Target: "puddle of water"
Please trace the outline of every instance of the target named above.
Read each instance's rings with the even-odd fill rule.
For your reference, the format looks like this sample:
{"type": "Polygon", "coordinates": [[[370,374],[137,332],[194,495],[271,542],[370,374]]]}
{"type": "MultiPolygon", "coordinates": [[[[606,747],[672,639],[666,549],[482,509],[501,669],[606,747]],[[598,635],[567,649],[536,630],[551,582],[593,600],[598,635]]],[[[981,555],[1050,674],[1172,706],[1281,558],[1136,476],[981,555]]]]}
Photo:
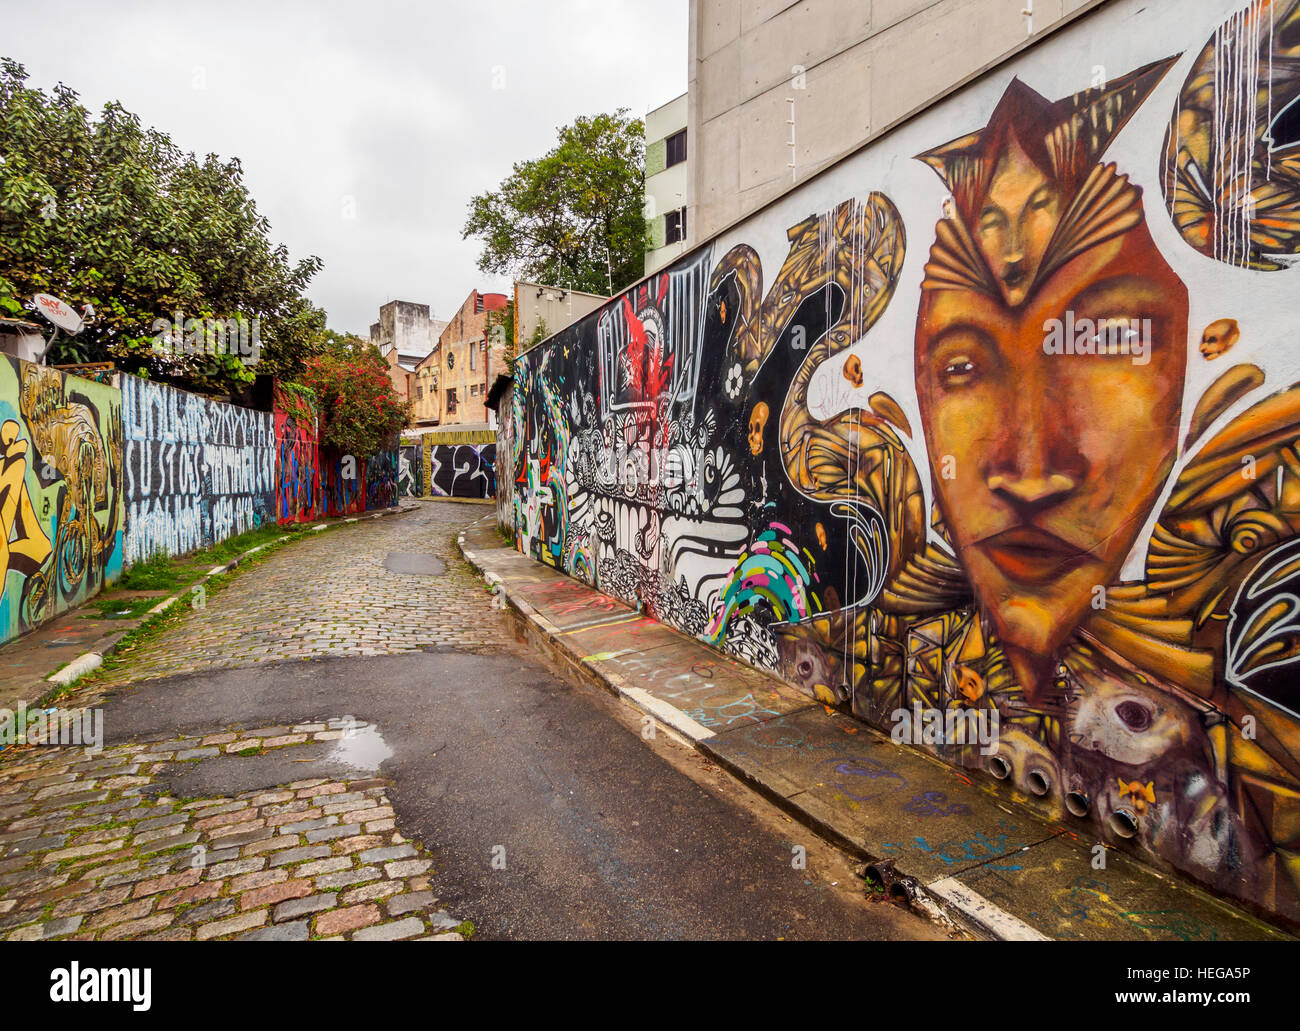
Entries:
{"type": "Polygon", "coordinates": [[[413,575],[437,576],[445,572],[445,562],[436,556],[420,553],[398,553],[394,552],[387,555],[384,561],[385,568],[392,572],[413,575]]]}
{"type": "Polygon", "coordinates": [[[381,763],[395,754],[382,737],[375,726],[371,725],[347,733],[335,742],[335,746],[326,759],[360,770],[373,771],[379,770],[381,763]]]}

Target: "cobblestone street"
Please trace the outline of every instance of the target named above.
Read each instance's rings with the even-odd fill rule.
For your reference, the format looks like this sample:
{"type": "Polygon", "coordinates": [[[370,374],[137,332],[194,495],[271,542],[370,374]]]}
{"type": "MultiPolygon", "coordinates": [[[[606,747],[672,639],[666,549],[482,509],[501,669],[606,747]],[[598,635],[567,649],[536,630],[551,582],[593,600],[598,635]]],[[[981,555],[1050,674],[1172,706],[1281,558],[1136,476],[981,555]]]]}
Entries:
{"type": "Polygon", "coordinates": [[[466,650],[498,650],[511,640],[504,615],[492,608],[490,595],[478,575],[464,562],[455,543],[456,529],[492,511],[484,506],[449,502],[422,502],[419,510],[396,517],[335,528],[278,552],[259,563],[255,575],[240,575],[179,623],[131,651],[128,663],[95,679],[97,689],[198,670],[244,666],[259,662],[329,656],[396,654],[444,644],[466,650]],[[432,555],[445,563],[445,572],[435,577],[391,572],[383,566],[389,553],[432,555]]]}
{"type": "Polygon", "coordinates": [[[9,940],[201,940],[235,938],[262,940],[352,939],[356,940],[459,939],[458,921],[439,909],[427,875],[433,861],[398,832],[383,780],[308,778],[275,790],[251,790],[230,798],[180,799],[152,793],[155,773],[169,764],[192,762],[324,740],[362,731],[349,720],[269,728],[118,746],[93,755],[81,748],[43,749],[0,767],[0,818],[8,827],[0,837],[0,928],[9,940]]]}
{"type": "MultiPolygon", "coordinates": [[[[81,747],[8,750],[0,759],[0,932],[10,940],[143,938],[156,940],[352,938],[358,940],[459,939],[458,920],[439,910],[427,873],[433,861],[398,831],[382,778],[310,778],[224,797],[179,800],[160,791],[154,775],[170,768],[343,739],[366,728],[350,718],[250,730],[223,727],[215,712],[210,734],[162,740],[166,734],[96,753],[81,747]]],[[[61,705],[94,705],[104,695],[136,681],[272,661],[399,653],[440,645],[468,651],[498,650],[510,640],[503,616],[455,546],[455,530],[484,513],[479,505],[429,503],[399,517],[335,528],[275,553],[234,579],[168,629],[129,651],[129,661],[93,680],[61,705]],[[391,553],[432,555],[446,564],[433,591],[430,577],[392,572],[383,563],[391,553]]]]}

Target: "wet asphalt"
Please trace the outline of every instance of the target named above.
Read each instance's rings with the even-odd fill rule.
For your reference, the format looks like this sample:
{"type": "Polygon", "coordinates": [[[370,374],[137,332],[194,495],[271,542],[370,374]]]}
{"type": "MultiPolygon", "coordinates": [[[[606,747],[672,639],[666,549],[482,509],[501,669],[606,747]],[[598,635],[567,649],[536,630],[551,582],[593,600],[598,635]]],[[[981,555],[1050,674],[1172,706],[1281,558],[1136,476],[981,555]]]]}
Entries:
{"type": "MultiPolygon", "coordinates": [[[[210,731],[222,725],[264,726],[349,715],[375,724],[387,750],[377,775],[389,779],[400,830],[423,841],[437,859],[432,886],[452,914],[475,922],[478,939],[903,939],[944,937],[941,929],[894,905],[868,902],[848,871],[849,861],[718,773],[687,776],[702,760],[679,744],[644,742],[618,702],[587,685],[569,686],[523,654],[476,654],[442,649],[383,657],[326,659],[261,665],[146,681],[120,691],[105,704],[106,743],[159,733],[210,731]],[[808,848],[808,869],[794,869],[792,848],[799,843],[808,848]]],[[[164,790],[181,797],[224,795],[318,776],[357,775],[357,768],[340,763],[337,746],[308,745],[170,766],[160,776],[164,790]]]]}

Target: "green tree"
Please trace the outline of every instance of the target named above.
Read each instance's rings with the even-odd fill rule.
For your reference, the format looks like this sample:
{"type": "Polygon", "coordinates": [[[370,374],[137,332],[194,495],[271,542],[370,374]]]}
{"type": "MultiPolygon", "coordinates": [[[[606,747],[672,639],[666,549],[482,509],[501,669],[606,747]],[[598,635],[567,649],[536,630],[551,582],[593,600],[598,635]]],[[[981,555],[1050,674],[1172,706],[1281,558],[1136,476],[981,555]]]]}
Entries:
{"type": "Polygon", "coordinates": [[[25,315],[33,293],[51,292],[78,309],[91,304],[96,315],[77,337],[57,342],[48,362],[111,361],[124,370],[169,379],[210,392],[227,392],[262,371],[289,378],[299,374],[324,333],[325,317],[303,294],[322,262],[314,256],[292,263],[284,246],[271,243],[268,223],[246,190],[239,160],[182,153],[163,132],[145,127],[117,102],[109,102],[95,121],[70,88],[60,83],[49,93],[29,87],[23,66],[0,57],[0,314],[25,315]],[[159,351],[160,320],[174,320],[179,312],[182,320],[239,320],[260,335],[256,364],[196,347],[186,354],[183,339],[159,351]]]}
{"type": "Polygon", "coordinates": [[[477,265],[482,272],[508,275],[577,290],[600,293],[620,289],[642,277],[649,232],[644,215],[644,124],[622,108],[613,113],[580,118],[558,130],[558,144],[539,159],[518,162],[496,191],[474,196],[461,236],[481,238],[484,246],[477,265]]]}

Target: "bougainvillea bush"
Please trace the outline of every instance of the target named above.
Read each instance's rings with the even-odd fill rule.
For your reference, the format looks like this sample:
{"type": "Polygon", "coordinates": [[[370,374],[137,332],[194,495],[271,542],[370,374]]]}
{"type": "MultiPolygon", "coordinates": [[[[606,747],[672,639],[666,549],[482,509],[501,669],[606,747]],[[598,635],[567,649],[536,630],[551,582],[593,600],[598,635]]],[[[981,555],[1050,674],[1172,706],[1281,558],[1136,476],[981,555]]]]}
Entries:
{"type": "Polygon", "coordinates": [[[385,447],[409,420],[409,405],[396,392],[387,373],[387,365],[374,349],[369,348],[349,355],[323,354],[307,360],[301,383],[314,394],[320,421],[318,438],[321,445],[343,453],[367,458],[385,447]]]}

